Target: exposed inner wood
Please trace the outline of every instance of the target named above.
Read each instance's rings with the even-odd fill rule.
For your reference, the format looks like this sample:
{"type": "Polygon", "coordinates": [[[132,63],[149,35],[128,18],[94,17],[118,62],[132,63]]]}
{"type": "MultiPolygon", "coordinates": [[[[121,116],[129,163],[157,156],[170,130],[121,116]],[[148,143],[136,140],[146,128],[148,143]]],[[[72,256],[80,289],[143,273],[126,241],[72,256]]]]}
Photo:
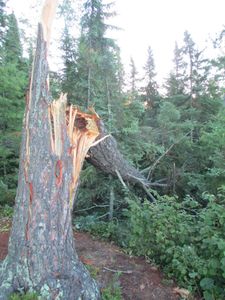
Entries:
{"type": "Polygon", "coordinates": [[[69,154],[72,158],[73,172],[73,178],[70,187],[70,204],[72,209],[74,197],[78,183],[80,173],[86,155],[89,149],[92,145],[100,133],[98,128],[99,118],[97,114],[92,111],[92,114],[82,113],[76,106],[72,105],[67,106],[67,99],[66,94],[61,94],[58,100],[54,100],[49,107],[49,120],[51,128],[51,142],[52,152],[58,156],[58,159],[55,173],[58,185],[60,185],[63,174],[63,167],[61,163],[61,158],[64,154],[63,152],[64,146],[63,133],[62,131],[66,128],[68,137],[70,142],[69,154]]]}
{"type": "Polygon", "coordinates": [[[51,32],[52,24],[55,15],[56,7],[57,9],[58,0],[46,0],[43,7],[42,12],[41,21],[43,29],[44,39],[47,43],[47,45],[49,45],[51,32]]]}

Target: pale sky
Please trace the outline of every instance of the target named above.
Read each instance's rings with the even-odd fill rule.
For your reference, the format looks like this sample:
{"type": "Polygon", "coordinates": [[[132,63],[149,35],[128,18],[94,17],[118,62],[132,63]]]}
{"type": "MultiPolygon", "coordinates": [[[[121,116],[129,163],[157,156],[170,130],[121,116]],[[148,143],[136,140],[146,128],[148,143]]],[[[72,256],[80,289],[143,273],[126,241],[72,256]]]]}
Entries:
{"type": "Polygon", "coordinates": [[[206,45],[205,40],[210,40],[210,36],[214,38],[216,33],[220,33],[225,23],[225,0],[134,0],[116,0],[115,10],[117,11],[118,15],[113,22],[124,30],[114,34],[121,48],[121,53],[123,61],[126,65],[129,64],[130,58],[132,56],[140,72],[147,59],[147,49],[150,45],[153,51],[157,72],[161,80],[171,70],[171,61],[173,57],[173,53],[175,42],[182,43],[184,30],[188,30],[191,34],[193,39],[200,48],[204,48],[206,45]]]}
{"type": "MultiPolygon", "coordinates": [[[[176,40],[181,44],[184,31],[187,30],[191,33],[193,39],[200,48],[205,48],[207,40],[215,37],[215,34],[220,32],[225,24],[225,0],[131,0],[115,0],[115,4],[114,8],[118,15],[107,22],[123,29],[109,34],[118,40],[117,42],[121,49],[122,62],[125,66],[125,70],[127,70],[132,56],[140,74],[147,59],[147,49],[150,45],[153,51],[158,77],[160,81],[168,74],[172,65],[173,51],[176,40]]],[[[27,13],[26,8],[37,0],[10,0],[10,5],[18,16],[22,14],[25,16],[27,13]]],[[[38,21],[39,14],[34,10],[31,17],[33,21],[38,21]]],[[[103,0],[104,3],[112,2],[109,0],[103,0]]]]}

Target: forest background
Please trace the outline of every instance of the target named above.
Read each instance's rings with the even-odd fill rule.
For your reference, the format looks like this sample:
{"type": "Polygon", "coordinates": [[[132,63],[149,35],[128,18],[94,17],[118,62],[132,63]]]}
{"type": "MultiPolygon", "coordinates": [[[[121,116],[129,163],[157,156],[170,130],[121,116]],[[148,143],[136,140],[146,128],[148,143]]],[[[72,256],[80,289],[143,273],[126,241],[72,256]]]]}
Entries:
{"type": "MultiPolygon", "coordinates": [[[[60,91],[66,92],[70,102],[78,105],[83,109],[93,106],[104,122],[109,133],[116,138],[120,150],[129,161],[144,174],[149,181],[149,189],[131,185],[110,175],[106,175],[86,162],[82,171],[79,192],[74,210],[74,226],[78,229],[87,230],[102,237],[116,242],[131,254],[142,255],[162,268],[169,277],[175,278],[178,284],[208,299],[224,299],[225,291],[225,124],[225,27],[213,38],[212,47],[215,51],[214,57],[207,57],[206,52],[195,43],[190,33],[185,31],[182,43],[176,43],[174,49],[173,68],[161,86],[157,80],[153,49],[148,47],[143,76],[138,75],[135,62],[131,57],[129,72],[125,73],[120,56],[120,49],[116,41],[107,35],[108,30],[117,30],[116,26],[110,26],[107,20],[115,14],[112,4],[105,4],[100,0],[84,0],[78,11],[73,9],[73,1],[64,0],[58,11],[58,19],[61,25],[58,41],[61,70],[52,72],[50,78],[53,97],[57,97],[60,91]],[[125,74],[128,78],[125,85],[125,74]]],[[[7,1],[1,0],[0,5],[0,163],[0,202],[2,214],[11,214],[16,192],[21,132],[29,70],[31,66],[35,34],[30,35],[29,24],[26,20],[17,21],[15,15],[7,10],[7,1]]]]}

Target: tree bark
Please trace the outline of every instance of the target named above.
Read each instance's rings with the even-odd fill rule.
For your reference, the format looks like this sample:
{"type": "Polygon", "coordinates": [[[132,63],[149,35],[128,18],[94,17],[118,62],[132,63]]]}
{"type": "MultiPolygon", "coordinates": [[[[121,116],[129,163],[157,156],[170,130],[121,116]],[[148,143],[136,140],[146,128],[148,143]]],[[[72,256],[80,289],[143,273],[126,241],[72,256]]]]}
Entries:
{"type": "Polygon", "coordinates": [[[148,186],[149,182],[141,172],[131,165],[123,156],[119,150],[117,143],[114,137],[108,134],[103,122],[100,119],[99,124],[100,134],[96,140],[101,141],[94,146],[91,146],[88,152],[87,160],[93,165],[105,173],[113,175],[115,177],[117,177],[119,173],[123,180],[133,184],[138,184],[142,186],[148,186]]]}
{"type": "Polygon", "coordinates": [[[39,25],[36,51],[30,83],[30,89],[27,98],[21,149],[19,177],[14,216],[7,257],[0,265],[0,300],[6,300],[12,292],[24,290],[36,291],[45,299],[50,300],[57,299],[70,300],[83,299],[88,300],[101,298],[97,285],[76,255],[71,222],[71,210],[73,199],[77,186],[79,174],[86,154],[90,146],[99,134],[97,116],[84,114],[73,106],[67,107],[65,94],[57,101],[52,101],[49,94],[48,79],[47,47],[49,36],[53,1],[47,1],[47,8],[44,12],[44,21],[39,25]]]}

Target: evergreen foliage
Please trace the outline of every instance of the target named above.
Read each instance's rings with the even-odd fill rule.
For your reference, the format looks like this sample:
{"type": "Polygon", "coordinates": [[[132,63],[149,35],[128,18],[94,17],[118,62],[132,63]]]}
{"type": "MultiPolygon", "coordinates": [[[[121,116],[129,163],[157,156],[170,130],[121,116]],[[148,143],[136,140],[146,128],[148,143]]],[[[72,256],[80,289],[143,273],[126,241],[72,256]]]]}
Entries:
{"type": "Polygon", "coordinates": [[[0,191],[1,195],[0,204],[13,204],[17,183],[18,163],[20,139],[24,109],[25,90],[27,83],[28,68],[25,61],[22,56],[22,47],[20,42],[18,25],[14,14],[13,14],[3,16],[5,21],[4,26],[4,32],[2,40],[0,55],[0,73],[2,74],[0,84],[0,130],[1,134],[0,141],[0,191]]]}
{"type": "Polygon", "coordinates": [[[151,47],[148,48],[148,52],[147,61],[145,67],[144,66],[146,80],[147,84],[146,89],[146,93],[147,101],[151,101],[151,98],[158,95],[158,88],[156,80],[156,76],[155,65],[153,54],[151,47]],[[149,98],[150,100],[148,100],[149,98]]]}

